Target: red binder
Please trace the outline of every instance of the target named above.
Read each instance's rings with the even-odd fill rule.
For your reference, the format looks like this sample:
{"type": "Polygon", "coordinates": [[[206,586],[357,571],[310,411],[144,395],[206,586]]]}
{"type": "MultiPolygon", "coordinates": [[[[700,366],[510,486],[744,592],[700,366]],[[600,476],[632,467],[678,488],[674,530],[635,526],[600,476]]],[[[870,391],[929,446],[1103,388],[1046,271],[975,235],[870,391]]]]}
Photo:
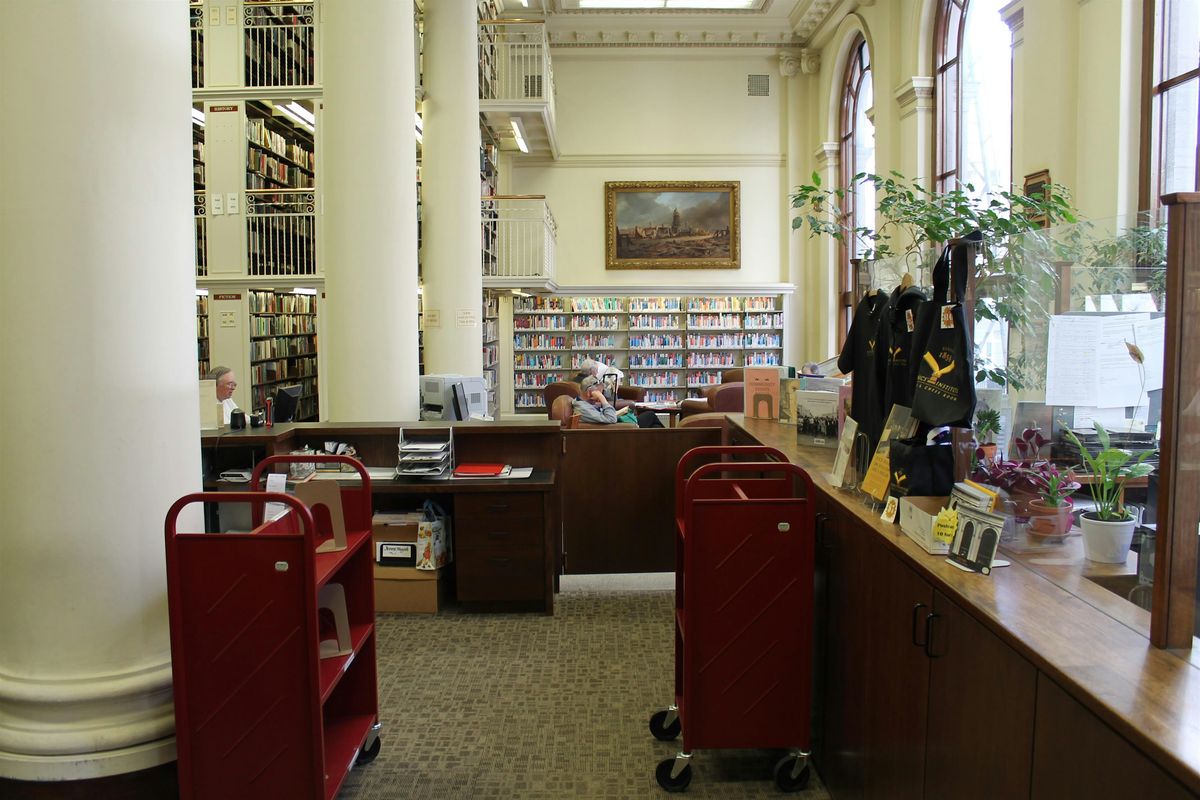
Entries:
{"type": "Polygon", "coordinates": [[[502,474],[508,465],[500,464],[468,463],[464,463],[457,466],[454,471],[455,477],[494,477],[502,474]]]}

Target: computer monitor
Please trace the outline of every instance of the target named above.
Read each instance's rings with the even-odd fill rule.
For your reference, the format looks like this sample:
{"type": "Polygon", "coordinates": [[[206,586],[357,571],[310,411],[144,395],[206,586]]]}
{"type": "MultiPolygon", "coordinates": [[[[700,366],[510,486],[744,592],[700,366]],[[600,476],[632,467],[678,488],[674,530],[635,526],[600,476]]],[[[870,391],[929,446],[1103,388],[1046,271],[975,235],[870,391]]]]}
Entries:
{"type": "Polygon", "coordinates": [[[301,387],[297,385],[279,387],[276,391],[273,399],[272,416],[272,423],[292,422],[296,413],[301,392],[301,387]]]}
{"type": "Polygon", "coordinates": [[[452,413],[453,420],[464,421],[470,419],[470,408],[468,402],[466,389],[461,381],[455,381],[451,386],[453,396],[452,413]]]}

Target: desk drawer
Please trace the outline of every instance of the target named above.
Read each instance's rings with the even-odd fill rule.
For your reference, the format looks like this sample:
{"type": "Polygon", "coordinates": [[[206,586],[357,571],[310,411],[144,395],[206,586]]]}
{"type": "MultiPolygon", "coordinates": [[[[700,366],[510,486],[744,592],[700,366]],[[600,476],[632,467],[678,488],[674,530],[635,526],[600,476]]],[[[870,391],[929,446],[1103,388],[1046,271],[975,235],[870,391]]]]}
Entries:
{"type": "Polygon", "coordinates": [[[544,527],[542,515],[513,515],[483,516],[455,514],[455,531],[456,549],[469,549],[485,547],[495,547],[504,548],[512,546],[542,548],[544,539],[544,527]]]}
{"type": "Polygon", "coordinates": [[[474,602],[539,601],[543,599],[545,588],[545,569],[543,551],[539,548],[514,547],[470,550],[460,550],[456,551],[457,595],[461,602],[474,602]]]}
{"type": "Polygon", "coordinates": [[[502,517],[536,515],[542,515],[543,494],[539,492],[522,492],[516,493],[490,492],[482,493],[459,494],[455,499],[456,517],[481,516],[496,518],[502,517]]]}

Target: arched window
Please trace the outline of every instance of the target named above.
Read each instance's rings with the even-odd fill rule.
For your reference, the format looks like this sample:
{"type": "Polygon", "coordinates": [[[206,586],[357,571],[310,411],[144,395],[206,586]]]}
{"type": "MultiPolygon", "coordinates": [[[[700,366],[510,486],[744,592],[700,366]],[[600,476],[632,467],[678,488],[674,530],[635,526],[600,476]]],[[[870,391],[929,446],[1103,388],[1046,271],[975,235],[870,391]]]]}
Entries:
{"type": "Polygon", "coordinates": [[[1183,191],[1195,191],[1198,185],[1198,109],[1200,98],[1200,5],[1193,0],[1157,0],[1152,4],[1154,45],[1150,60],[1150,114],[1149,147],[1143,150],[1150,161],[1143,171],[1141,208],[1157,208],[1161,195],[1183,191]]]}
{"type": "MultiPolygon", "coordinates": [[[[875,195],[873,183],[861,182],[854,186],[853,177],[860,173],[872,173],[875,169],[875,128],[867,114],[873,103],[873,89],[870,56],[864,36],[859,34],[851,46],[843,81],[840,121],[840,154],[841,186],[852,192],[844,206],[842,223],[849,229],[874,226],[875,195]]],[[[852,268],[851,259],[860,258],[867,245],[850,235],[843,246],[840,259],[841,289],[839,308],[839,335],[843,336],[848,330],[854,304],[859,294],[858,277],[852,268]]]]}
{"type": "Polygon", "coordinates": [[[1006,0],[942,0],[938,8],[935,32],[935,63],[937,119],[935,190],[944,191],[970,184],[978,196],[990,191],[1008,190],[1011,186],[1011,108],[1012,86],[1010,33],[999,13],[1006,0]]]}

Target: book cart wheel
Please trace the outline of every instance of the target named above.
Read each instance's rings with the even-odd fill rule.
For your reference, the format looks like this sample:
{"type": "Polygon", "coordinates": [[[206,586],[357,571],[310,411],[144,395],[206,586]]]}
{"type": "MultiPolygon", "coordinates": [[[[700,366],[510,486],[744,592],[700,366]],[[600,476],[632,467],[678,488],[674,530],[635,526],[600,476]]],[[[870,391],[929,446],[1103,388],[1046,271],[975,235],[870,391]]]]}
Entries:
{"type": "Polygon", "coordinates": [[[692,768],[686,755],[681,754],[675,757],[666,759],[658,764],[656,770],[656,780],[662,788],[668,792],[682,792],[688,787],[692,778],[692,768]]]}
{"type": "Polygon", "coordinates": [[[358,764],[366,764],[372,762],[378,755],[381,749],[381,739],[376,735],[371,743],[361,748],[355,763],[358,764]]]}
{"type": "Polygon", "coordinates": [[[673,707],[653,713],[649,721],[649,729],[653,736],[660,741],[670,741],[676,739],[681,731],[681,724],[677,708],[673,707]]]}
{"type": "Polygon", "coordinates": [[[811,771],[807,761],[807,757],[793,753],[785,756],[778,761],[774,768],[774,777],[777,787],[783,792],[796,792],[806,787],[809,781],[811,771]]]}

